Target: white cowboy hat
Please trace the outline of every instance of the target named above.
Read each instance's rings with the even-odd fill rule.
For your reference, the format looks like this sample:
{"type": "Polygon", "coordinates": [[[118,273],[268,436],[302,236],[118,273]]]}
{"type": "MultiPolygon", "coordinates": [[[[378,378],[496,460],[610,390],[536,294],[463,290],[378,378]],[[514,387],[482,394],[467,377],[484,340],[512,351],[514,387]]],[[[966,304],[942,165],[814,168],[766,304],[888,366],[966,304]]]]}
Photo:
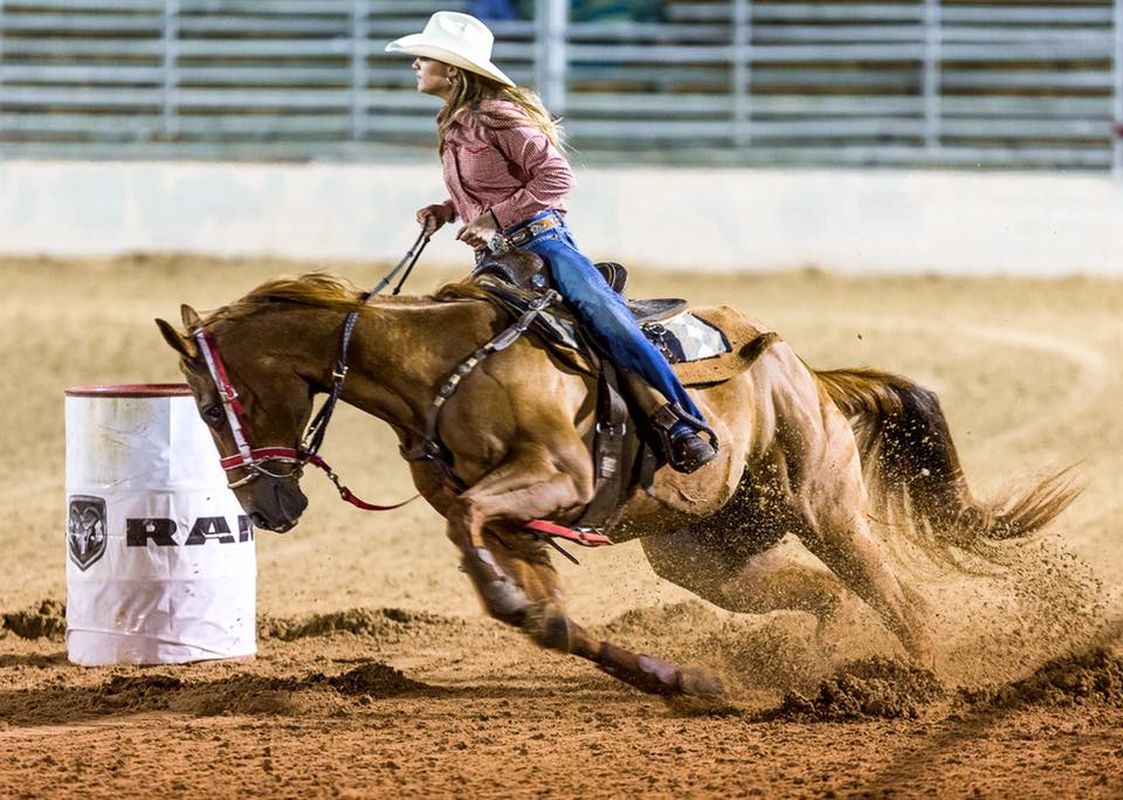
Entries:
{"type": "Polygon", "coordinates": [[[408,35],[391,42],[385,48],[385,52],[406,54],[431,58],[488,77],[513,88],[516,84],[490,61],[494,36],[484,23],[470,15],[458,12],[438,11],[431,16],[422,33],[408,35]]]}

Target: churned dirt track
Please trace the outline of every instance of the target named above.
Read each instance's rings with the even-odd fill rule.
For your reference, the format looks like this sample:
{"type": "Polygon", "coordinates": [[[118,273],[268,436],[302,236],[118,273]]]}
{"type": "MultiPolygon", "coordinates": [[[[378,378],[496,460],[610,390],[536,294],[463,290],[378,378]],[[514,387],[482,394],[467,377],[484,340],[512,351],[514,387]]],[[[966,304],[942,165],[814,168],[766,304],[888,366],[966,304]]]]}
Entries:
{"type": "MultiPolygon", "coordinates": [[[[135,256],[109,262],[0,261],[0,356],[9,397],[0,407],[0,509],[0,796],[601,796],[1123,796],[1123,660],[1118,642],[1123,606],[1123,498],[1123,284],[1118,281],[902,278],[842,279],[814,272],[752,277],[638,276],[633,294],[682,294],[697,303],[727,302],[771,324],[815,366],[869,365],[909,374],[940,393],[974,489],[988,496],[1037,471],[1079,461],[1087,491],[1043,536],[995,554],[998,564],[973,564],[970,578],[917,558],[886,532],[885,552],[928,602],[939,649],[934,674],[910,669],[873,615],[856,603],[820,646],[809,617],[794,613],[735,618],[654,577],[637,545],[581,555],[582,567],[560,564],[574,615],[626,644],[721,670],[734,693],[727,708],[666,707],[619,685],[583,664],[540,651],[481,616],[435,514],[418,504],[385,515],[364,515],[340,503],[318,475],[304,480],[313,506],[290,535],[259,534],[260,653],[253,663],[89,670],[67,665],[59,622],[65,585],[62,388],[73,384],[176,380],[175,361],[150,322],[155,315],[177,320],[181,300],[205,309],[232,299],[266,278],[322,265],[135,256]]],[[[326,452],[353,486],[387,502],[409,495],[406,473],[387,429],[346,410],[330,432],[326,452]]],[[[326,265],[365,285],[381,275],[376,264],[326,265]]],[[[425,292],[450,276],[423,267],[412,288],[425,292]]]]}

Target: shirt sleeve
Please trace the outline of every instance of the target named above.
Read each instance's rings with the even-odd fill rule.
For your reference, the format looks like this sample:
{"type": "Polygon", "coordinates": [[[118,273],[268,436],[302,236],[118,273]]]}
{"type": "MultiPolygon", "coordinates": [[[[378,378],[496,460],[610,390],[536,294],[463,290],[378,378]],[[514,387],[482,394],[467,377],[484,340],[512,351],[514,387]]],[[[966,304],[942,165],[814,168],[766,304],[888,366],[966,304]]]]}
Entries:
{"type": "Polygon", "coordinates": [[[501,228],[506,228],[545,210],[559,205],[574,185],[573,173],[567,160],[543,132],[533,127],[512,127],[492,130],[494,145],[510,163],[517,166],[529,178],[524,185],[507,198],[491,206],[491,210],[501,228]]]}

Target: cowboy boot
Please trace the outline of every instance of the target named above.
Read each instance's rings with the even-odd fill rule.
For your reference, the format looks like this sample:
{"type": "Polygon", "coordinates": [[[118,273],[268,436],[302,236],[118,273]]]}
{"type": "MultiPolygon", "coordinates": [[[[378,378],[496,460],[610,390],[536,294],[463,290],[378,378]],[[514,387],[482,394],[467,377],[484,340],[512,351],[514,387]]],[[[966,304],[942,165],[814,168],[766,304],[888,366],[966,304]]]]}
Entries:
{"type": "Polygon", "coordinates": [[[675,403],[670,403],[664,395],[637,375],[627,371],[620,371],[634,402],[647,417],[660,442],[664,457],[674,470],[688,474],[693,472],[717,456],[717,437],[704,423],[688,414],[675,403]],[[700,436],[699,431],[705,431],[712,442],[707,442],[700,436]]]}

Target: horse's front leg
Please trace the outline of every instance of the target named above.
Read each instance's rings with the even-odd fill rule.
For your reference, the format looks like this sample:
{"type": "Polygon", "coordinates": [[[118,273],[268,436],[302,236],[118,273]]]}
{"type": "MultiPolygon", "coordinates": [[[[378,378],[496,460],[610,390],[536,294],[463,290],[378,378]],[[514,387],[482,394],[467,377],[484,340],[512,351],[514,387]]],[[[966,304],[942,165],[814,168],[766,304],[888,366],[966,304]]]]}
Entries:
{"type": "Polygon", "coordinates": [[[722,695],[720,680],[698,669],[686,672],[665,660],[633,652],[597,639],[567,616],[563,607],[559,581],[543,545],[520,533],[497,537],[484,532],[489,525],[508,527],[588,503],[593,491],[585,452],[574,470],[558,470],[557,450],[541,451],[510,459],[459,496],[448,510],[448,536],[463,551],[465,571],[470,575],[487,611],[495,618],[519,628],[542,647],[587,658],[607,673],[647,693],[663,695],[687,694],[722,695]]]}
{"type": "MultiPolygon", "coordinates": [[[[559,470],[554,459],[542,448],[532,447],[515,454],[453,500],[446,512],[448,537],[460,550],[463,556],[463,568],[472,579],[486,610],[494,617],[513,626],[522,627],[532,604],[552,601],[547,588],[535,584],[538,570],[530,569],[525,558],[519,558],[515,551],[494,547],[484,534],[488,524],[508,522],[522,523],[584,504],[592,495],[592,480],[588,470],[559,470]]],[[[556,589],[556,575],[552,583],[556,589]]]]}

